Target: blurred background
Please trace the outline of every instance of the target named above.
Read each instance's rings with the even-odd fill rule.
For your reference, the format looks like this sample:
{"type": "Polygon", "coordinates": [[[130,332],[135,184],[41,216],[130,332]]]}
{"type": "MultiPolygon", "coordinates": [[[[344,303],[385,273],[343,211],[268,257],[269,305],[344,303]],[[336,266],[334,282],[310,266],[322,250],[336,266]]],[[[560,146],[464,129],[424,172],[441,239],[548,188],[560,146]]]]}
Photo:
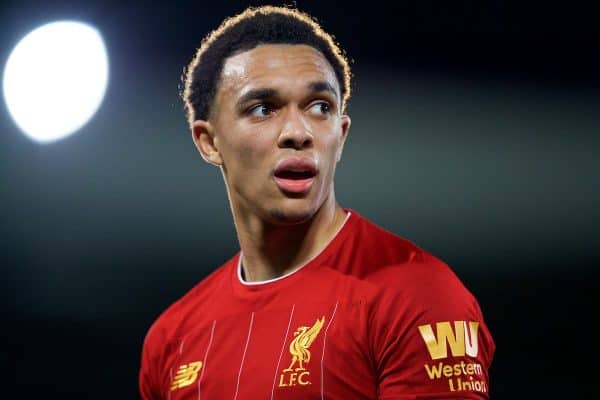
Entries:
{"type": "MultiPolygon", "coordinates": [[[[591,393],[597,354],[592,297],[598,286],[598,261],[600,113],[599,27],[592,11],[575,3],[439,2],[408,2],[402,5],[297,1],[298,7],[314,15],[337,38],[353,61],[355,80],[349,110],[353,123],[335,184],[340,203],[410,240],[447,262],[477,297],[498,346],[489,384],[493,399],[574,398],[591,393]]],[[[101,33],[108,49],[110,74],[106,95],[95,117],[75,135],[43,146],[22,135],[3,103],[0,109],[0,237],[1,359],[4,393],[14,393],[20,398],[138,399],[137,378],[141,345],[147,329],[160,312],[239,249],[220,171],[202,161],[192,142],[179,96],[180,75],[203,37],[225,17],[262,2],[29,1],[0,2],[0,57],[3,67],[13,47],[30,29],[55,20],[74,19],[95,25],[101,33]]]]}

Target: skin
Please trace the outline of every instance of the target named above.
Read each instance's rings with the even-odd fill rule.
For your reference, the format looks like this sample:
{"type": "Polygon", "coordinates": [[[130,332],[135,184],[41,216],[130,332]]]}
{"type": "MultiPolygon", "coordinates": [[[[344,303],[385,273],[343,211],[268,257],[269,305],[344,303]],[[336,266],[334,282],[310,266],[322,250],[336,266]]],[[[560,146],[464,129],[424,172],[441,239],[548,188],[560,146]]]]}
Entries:
{"type": "Polygon", "coordinates": [[[276,278],[297,269],[321,252],[342,226],[346,214],[336,200],[333,183],[336,165],[340,158],[350,124],[350,118],[341,112],[340,87],[332,67],[319,51],[307,45],[262,45],[226,59],[209,119],[195,121],[192,130],[193,141],[205,161],[220,167],[224,178],[243,257],[242,262],[243,273],[246,281],[259,281],[276,278]],[[282,191],[275,182],[273,174],[278,162],[293,156],[309,158],[316,164],[318,172],[308,192],[299,194],[282,191]]]}

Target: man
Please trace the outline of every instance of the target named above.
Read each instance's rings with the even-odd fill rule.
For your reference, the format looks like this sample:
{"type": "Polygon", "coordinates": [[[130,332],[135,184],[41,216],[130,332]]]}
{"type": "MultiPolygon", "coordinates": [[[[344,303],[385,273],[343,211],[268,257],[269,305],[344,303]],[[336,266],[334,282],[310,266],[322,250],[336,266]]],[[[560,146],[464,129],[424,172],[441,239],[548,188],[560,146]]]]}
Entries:
{"type": "Polygon", "coordinates": [[[204,40],[186,71],[184,96],[194,143],[204,160],[222,169],[241,250],[170,307],[152,324],[144,343],[139,381],[142,399],[484,399],[489,397],[488,373],[495,347],[475,298],[444,263],[413,244],[373,224],[353,210],[341,207],[335,200],[333,178],[351,122],[344,112],[350,93],[350,69],[343,52],[310,16],[292,8],[255,7],[227,20],[204,40]]]}

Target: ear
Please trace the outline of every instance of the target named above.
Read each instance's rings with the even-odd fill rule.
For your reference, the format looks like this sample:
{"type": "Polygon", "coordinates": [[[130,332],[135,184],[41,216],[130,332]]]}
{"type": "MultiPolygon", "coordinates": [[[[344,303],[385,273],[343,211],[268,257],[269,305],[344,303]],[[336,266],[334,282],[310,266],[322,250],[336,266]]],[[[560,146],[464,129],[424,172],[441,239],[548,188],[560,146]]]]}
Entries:
{"type": "Polygon", "coordinates": [[[341,127],[341,134],[340,143],[337,152],[336,158],[336,162],[339,162],[341,158],[343,149],[349,130],[351,124],[351,120],[349,116],[347,115],[343,115],[340,117],[341,127]]]}
{"type": "Polygon", "coordinates": [[[197,149],[205,161],[217,166],[221,166],[223,162],[218,147],[218,140],[215,136],[213,127],[210,122],[203,120],[197,120],[193,122],[192,129],[192,137],[197,149]]]}

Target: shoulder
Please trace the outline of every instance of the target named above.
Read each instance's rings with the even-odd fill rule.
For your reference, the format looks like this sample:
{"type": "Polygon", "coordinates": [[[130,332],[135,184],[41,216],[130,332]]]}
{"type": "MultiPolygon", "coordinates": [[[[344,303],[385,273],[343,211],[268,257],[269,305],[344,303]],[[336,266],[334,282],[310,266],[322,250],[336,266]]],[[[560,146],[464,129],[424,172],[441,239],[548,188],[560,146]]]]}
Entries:
{"type": "Polygon", "coordinates": [[[471,295],[451,267],[445,262],[413,242],[370,221],[352,209],[355,219],[352,228],[357,245],[360,249],[359,253],[366,253],[368,268],[364,270],[363,279],[387,291],[395,292],[399,295],[406,295],[422,297],[429,296],[434,292],[447,295],[459,293],[468,297],[471,295]]]}
{"type": "Polygon", "coordinates": [[[369,308],[370,342],[379,376],[385,377],[380,385],[381,398],[393,398],[407,390],[417,393],[445,393],[452,392],[460,382],[468,380],[469,384],[461,386],[462,390],[479,391],[487,396],[488,371],[495,349],[495,343],[487,326],[476,298],[446,263],[421,248],[408,262],[391,264],[378,269],[367,278],[376,289],[369,308]],[[451,376],[441,371],[452,371],[451,376]]]}
{"type": "Polygon", "coordinates": [[[228,282],[229,272],[237,258],[236,255],[197,284],[193,288],[162,311],[150,326],[144,338],[141,355],[141,363],[139,377],[139,387],[144,398],[157,398],[161,388],[161,382],[164,382],[167,376],[163,366],[169,364],[168,359],[180,349],[187,330],[194,326],[206,314],[207,306],[221,289],[228,282]]]}
{"type": "Polygon", "coordinates": [[[368,219],[356,211],[347,208],[347,212],[351,213],[352,220],[351,229],[365,247],[370,246],[378,250],[381,250],[387,247],[392,250],[404,249],[413,251],[419,249],[416,245],[410,241],[388,230],[368,219]]]}
{"type": "Polygon", "coordinates": [[[409,262],[398,263],[385,266],[372,273],[367,279],[379,289],[380,298],[382,302],[396,307],[400,305],[408,312],[429,314],[433,318],[438,314],[450,317],[455,314],[478,314],[479,310],[475,297],[449,265],[443,261],[422,249],[418,249],[409,262]]]}
{"type": "Polygon", "coordinates": [[[194,316],[203,315],[197,311],[202,310],[213,296],[221,290],[223,286],[227,284],[229,275],[228,273],[233,266],[238,255],[234,256],[203,279],[187,292],[162,311],[154,321],[148,330],[144,342],[144,347],[148,347],[163,346],[168,343],[177,341],[184,334],[186,327],[195,323],[192,320],[194,316]]]}
{"type": "Polygon", "coordinates": [[[369,275],[388,265],[410,262],[420,250],[414,243],[380,226],[366,218],[354,210],[346,209],[351,214],[348,223],[348,228],[343,239],[343,247],[338,256],[343,258],[342,263],[347,272],[360,278],[364,278],[369,275]]]}
{"type": "Polygon", "coordinates": [[[428,354],[425,350],[432,351],[429,337],[426,332],[439,332],[435,335],[452,335],[460,340],[467,328],[461,328],[468,325],[476,336],[479,330],[481,350],[480,354],[482,365],[489,365],[495,349],[494,341],[485,323],[483,314],[477,299],[456,274],[444,261],[421,249],[409,262],[389,265],[379,269],[367,278],[375,289],[369,308],[369,321],[375,346],[381,349],[398,341],[407,349],[412,349],[421,355],[423,360],[427,360],[428,354]]]}
{"type": "Polygon", "coordinates": [[[445,262],[423,249],[417,249],[408,262],[387,265],[377,270],[370,276],[369,280],[386,291],[394,293],[402,297],[409,297],[420,301],[426,299],[432,299],[449,297],[467,300],[472,300],[473,296],[451,267],[445,262]]]}

